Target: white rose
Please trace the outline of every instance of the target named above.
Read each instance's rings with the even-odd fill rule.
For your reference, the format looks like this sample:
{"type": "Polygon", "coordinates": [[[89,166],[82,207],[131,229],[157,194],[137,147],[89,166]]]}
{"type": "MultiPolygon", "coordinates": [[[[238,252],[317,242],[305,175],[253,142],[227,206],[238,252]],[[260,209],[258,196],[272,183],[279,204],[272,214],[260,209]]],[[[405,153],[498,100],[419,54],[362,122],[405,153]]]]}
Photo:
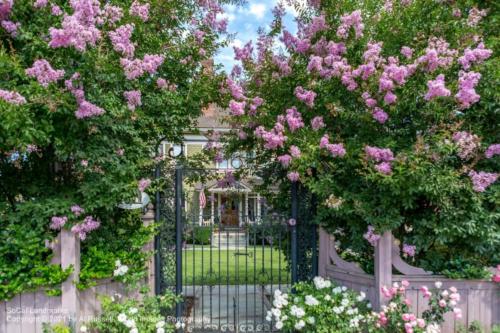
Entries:
{"type": "Polygon", "coordinates": [[[118,321],[122,323],[126,321],[127,320],[127,316],[123,313],[120,313],[117,318],[118,321]]]}
{"type": "Polygon", "coordinates": [[[160,321],[156,323],[156,328],[163,328],[165,325],[165,321],[160,321]]]}
{"type": "Polygon", "coordinates": [[[164,328],[160,327],[161,328],[157,328],[156,333],[165,333],[165,332],[164,328]]]}
{"type": "Polygon", "coordinates": [[[124,324],[129,328],[132,328],[136,326],[135,321],[136,320],[131,319],[127,319],[129,320],[126,320],[124,324]]]}
{"type": "Polygon", "coordinates": [[[138,309],[134,307],[132,308],[130,308],[129,311],[130,314],[136,314],[138,311],[138,309]]]}
{"type": "Polygon", "coordinates": [[[279,321],[278,322],[277,321],[275,325],[276,329],[277,329],[279,330],[283,328],[283,322],[279,321]]]}
{"type": "Polygon", "coordinates": [[[438,281],[435,282],[435,287],[439,289],[442,287],[442,282],[438,281]]]}
{"type": "Polygon", "coordinates": [[[133,328],[128,332],[131,333],[139,333],[138,329],[134,327],[135,328],[133,328]]]}
{"type": "Polygon", "coordinates": [[[87,327],[84,325],[83,324],[80,328],[80,332],[84,332],[83,333],[87,332],[87,327]]]}
{"type": "Polygon", "coordinates": [[[300,330],[305,326],[305,322],[302,320],[300,320],[300,321],[296,323],[294,327],[295,327],[296,330],[300,330]]]}

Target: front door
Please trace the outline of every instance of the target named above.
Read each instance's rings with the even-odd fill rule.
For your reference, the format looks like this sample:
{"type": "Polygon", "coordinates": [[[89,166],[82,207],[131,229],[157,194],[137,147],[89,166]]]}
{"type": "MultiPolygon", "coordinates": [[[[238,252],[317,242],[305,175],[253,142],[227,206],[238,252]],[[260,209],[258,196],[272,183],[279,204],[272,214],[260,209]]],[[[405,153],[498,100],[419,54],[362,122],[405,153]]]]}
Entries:
{"type": "Polygon", "coordinates": [[[227,226],[239,226],[238,199],[230,196],[225,196],[221,198],[221,219],[222,225],[227,226]]]}

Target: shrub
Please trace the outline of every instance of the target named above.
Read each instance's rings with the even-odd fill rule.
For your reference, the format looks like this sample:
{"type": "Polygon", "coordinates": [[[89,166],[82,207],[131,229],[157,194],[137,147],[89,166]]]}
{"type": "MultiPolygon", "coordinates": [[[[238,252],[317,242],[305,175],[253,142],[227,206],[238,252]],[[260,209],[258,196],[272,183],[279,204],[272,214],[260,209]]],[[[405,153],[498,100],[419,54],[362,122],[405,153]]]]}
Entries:
{"type": "Polygon", "coordinates": [[[212,227],[208,226],[196,226],[191,229],[188,231],[188,235],[186,239],[187,244],[204,245],[209,245],[211,244],[212,234],[212,227]]]}

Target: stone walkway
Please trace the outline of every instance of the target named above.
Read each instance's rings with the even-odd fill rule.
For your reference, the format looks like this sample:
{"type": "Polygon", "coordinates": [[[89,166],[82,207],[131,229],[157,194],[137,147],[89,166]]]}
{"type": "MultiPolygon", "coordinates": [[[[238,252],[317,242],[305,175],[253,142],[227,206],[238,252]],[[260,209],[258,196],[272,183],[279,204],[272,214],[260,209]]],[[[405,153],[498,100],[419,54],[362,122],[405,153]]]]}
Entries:
{"type": "Polygon", "coordinates": [[[264,287],[251,285],[229,286],[205,286],[185,287],[184,295],[188,297],[194,297],[194,305],[190,312],[189,322],[186,331],[190,332],[271,332],[271,325],[265,319],[267,311],[270,307],[270,299],[271,291],[277,289],[278,285],[272,286],[269,285],[264,287]]]}

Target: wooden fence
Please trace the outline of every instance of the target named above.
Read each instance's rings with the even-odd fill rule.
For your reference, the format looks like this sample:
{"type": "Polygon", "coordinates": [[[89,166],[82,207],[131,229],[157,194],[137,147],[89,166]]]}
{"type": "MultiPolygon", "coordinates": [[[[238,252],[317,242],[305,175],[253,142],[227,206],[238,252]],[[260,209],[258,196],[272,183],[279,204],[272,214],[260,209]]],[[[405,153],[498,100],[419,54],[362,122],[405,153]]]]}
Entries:
{"type": "MultiPolygon", "coordinates": [[[[77,329],[82,322],[88,321],[98,316],[101,310],[99,299],[99,295],[139,297],[139,292],[126,290],[123,285],[110,279],[96,281],[96,285],[80,292],[76,286],[80,271],[80,241],[73,233],[67,230],[62,230],[54,243],[54,256],[52,260],[52,264],[60,264],[63,269],[72,266],[73,270],[71,275],[66,281],[62,283],[60,296],[47,296],[44,290],[24,293],[17,295],[9,301],[0,302],[0,333],[42,333],[42,323],[73,323],[77,329]]],[[[148,264],[148,273],[145,283],[149,285],[151,291],[154,291],[154,272],[153,259],[151,258],[148,264]]],[[[154,214],[151,206],[143,218],[144,224],[151,224],[154,220],[154,214]]],[[[152,250],[153,244],[146,245],[144,250],[148,251],[152,250]]]]}
{"type": "Polygon", "coordinates": [[[422,269],[408,265],[400,256],[399,245],[390,232],[386,232],[375,247],[375,275],[367,274],[355,263],[343,260],[336,251],[334,237],[330,235],[324,230],[320,228],[319,274],[324,277],[328,277],[339,284],[365,293],[376,310],[387,301],[381,293],[381,286],[391,286],[393,282],[400,282],[405,279],[411,283],[407,291],[406,297],[410,299],[414,311],[419,315],[428,308],[428,303],[419,289],[423,285],[434,287],[434,282],[439,281],[443,283],[442,288],[456,287],[461,295],[461,299],[458,305],[463,315],[461,319],[455,319],[452,313],[446,314],[446,320],[442,327],[442,333],[455,333],[461,325],[469,326],[473,321],[479,321],[486,333],[490,333],[493,326],[500,323],[500,286],[490,281],[476,280],[453,280],[427,272],[422,269]],[[393,268],[401,274],[393,274],[393,268]]]}

